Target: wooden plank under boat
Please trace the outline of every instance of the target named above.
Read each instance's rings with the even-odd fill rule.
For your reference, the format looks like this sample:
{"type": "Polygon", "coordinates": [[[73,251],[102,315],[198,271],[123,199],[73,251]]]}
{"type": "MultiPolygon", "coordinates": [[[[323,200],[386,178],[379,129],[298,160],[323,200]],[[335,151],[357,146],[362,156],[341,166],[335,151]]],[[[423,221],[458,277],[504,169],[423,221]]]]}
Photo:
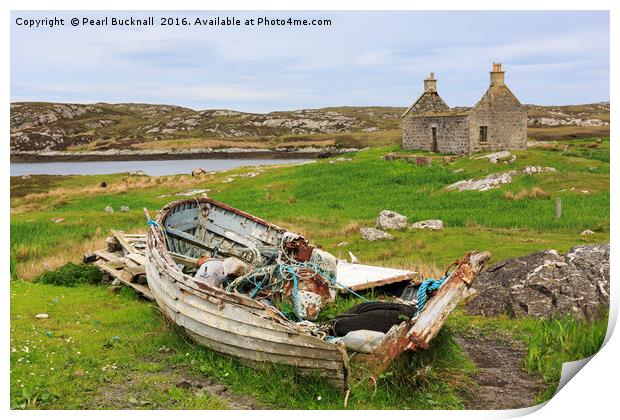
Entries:
{"type": "MultiPolygon", "coordinates": [[[[345,391],[348,387],[349,371],[349,358],[344,347],[313,335],[301,326],[289,320],[273,307],[243,294],[230,292],[210,285],[184,273],[179,264],[192,264],[206,252],[214,252],[222,256],[233,256],[247,260],[253,257],[247,253],[249,248],[267,250],[280,247],[286,230],[262,219],[206,197],[171,202],[159,212],[154,222],[149,220],[145,254],[146,275],[151,294],[166,317],[181,328],[196,343],[251,364],[264,363],[295,366],[303,372],[316,372],[345,391]]],[[[369,360],[376,361],[378,367],[386,366],[401,352],[407,349],[424,348],[442,326],[447,315],[460,300],[481,267],[470,267],[469,255],[457,268],[446,282],[450,286],[440,288],[442,299],[431,298],[418,318],[428,324],[415,329],[416,323],[403,322],[397,330],[398,334],[386,336],[385,345],[380,346],[380,353],[385,353],[388,345],[390,353],[369,355],[369,360]],[[423,338],[416,336],[417,347],[410,345],[409,338],[420,329],[427,331],[423,338]],[[430,310],[434,315],[429,319],[430,310]]],[[[488,260],[487,255],[476,260],[488,260]]]]}

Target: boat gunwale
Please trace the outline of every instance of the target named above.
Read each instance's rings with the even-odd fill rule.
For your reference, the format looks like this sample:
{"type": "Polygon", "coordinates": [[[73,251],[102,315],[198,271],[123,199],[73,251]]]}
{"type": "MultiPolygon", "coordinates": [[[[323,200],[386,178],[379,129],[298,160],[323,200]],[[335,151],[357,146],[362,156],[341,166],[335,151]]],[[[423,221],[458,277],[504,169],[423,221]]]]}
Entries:
{"type": "MultiPolygon", "coordinates": [[[[288,328],[288,334],[299,335],[305,337],[312,341],[317,340],[317,347],[323,348],[327,347],[342,352],[340,346],[318,338],[302,330],[294,323],[284,317],[272,308],[259,301],[240,294],[231,292],[197,281],[179,269],[166,246],[163,228],[166,219],[173,209],[181,205],[206,203],[223,208],[271,228],[284,232],[286,230],[274,224],[208,197],[185,199],[173,201],[162,208],[158,213],[155,220],[157,225],[150,224],[147,234],[147,247],[157,251],[151,255],[158,265],[157,271],[166,271],[173,281],[183,288],[191,289],[191,293],[203,299],[208,299],[206,295],[214,299],[225,301],[238,305],[244,310],[253,315],[261,318],[275,326],[288,328]],[[261,310],[265,316],[261,316],[252,310],[261,310]]],[[[343,356],[345,366],[348,366],[348,356],[345,351],[343,356]]]]}

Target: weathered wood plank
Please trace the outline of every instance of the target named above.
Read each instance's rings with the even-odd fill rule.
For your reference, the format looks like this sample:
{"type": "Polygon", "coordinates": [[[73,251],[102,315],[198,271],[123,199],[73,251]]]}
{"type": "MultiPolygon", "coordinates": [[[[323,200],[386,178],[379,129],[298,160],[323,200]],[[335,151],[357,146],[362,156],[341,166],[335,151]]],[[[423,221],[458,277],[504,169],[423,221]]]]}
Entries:
{"type": "Polygon", "coordinates": [[[170,254],[174,261],[188,267],[194,267],[198,265],[198,259],[185,256],[185,255],[172,252],[170,252],[170,254]]]}
{"type": "Polygon", "coordinates": [[[125,239],[124,232],[119,231],[115,230],[111,230],[111,232],[121,245],[125,251],[127,253],[131,254],[135,254],[139,253],[137,251],[130,242],[125,239]]]}
{"type": "Polygon", "coordinates": [[[174,291],[174,286],[163,283],[151,282],[153,293],[170,307],[191,317],[195,320],[213,328],[219,328],[241,336],[307,348],[315,348],[319,350],[331,352],[335,351],[335,345],[301,333],[273,328],[268,321],[252,313],[245,311],[234,304],[219,305],[215,303],[210,303],[195,296],[185,295],[179,290],[174,291]]]}
{"type": "Polygon", "coordinates": [[[94,252],[97,256],[107,262],[125,265],[123,261],[122,260],[122,256],[121,256],[117,254],[111,253],[105,250],[98,250],[94,252]]]}
{"type": "Polygon", "coordinates": [[[125,256],[125,259],[128,259],[139,265],[144,265],[146,261],[145,256],[139,253],[130,253],[125,256]]]}
{"type": "Polygon", "coordinates": [[[94,264],[95,265],[123,283],[124,284],[134,289],[144,296],[147,299],[153,301],[154,298],[149,288],[145,286],[131,282],[132,277],[134,276],[122,269],[121,270],[111,267],[108,263],[101,260],[97,260],[94,264]]]}
{"type": "Polygon", "coordinates": [[[479,272],[490,259],[490,254],[486,252],[477,252],[466,255],[433,297],[427,302],[423,309],[414,321],[403,323],[385,337],[382,343],[368,359],[373,361],[376,376],[387,368],[399,354],[408,349],[416,350],[428,348],[431,341],[443,326],[450,313],[462,299],[464,293],[471,285],[479,272]]]}

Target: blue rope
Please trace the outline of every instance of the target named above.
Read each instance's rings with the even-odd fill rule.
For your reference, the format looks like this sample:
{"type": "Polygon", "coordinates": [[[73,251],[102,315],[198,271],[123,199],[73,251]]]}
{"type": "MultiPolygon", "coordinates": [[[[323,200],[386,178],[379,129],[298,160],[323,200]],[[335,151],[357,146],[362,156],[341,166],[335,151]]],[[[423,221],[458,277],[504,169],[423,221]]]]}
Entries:
{"type": "Polygon", "coordinates": [[[147,225],[157,227],[155,228],[161,229],[161,227],[158,222],[149,218],[147,221],[147,225]]]}
{"type": "Polygon", "coordinates": [[[420,286],[417,292],[417,306],[419,311],[421,311],[425,305],[430,294],[435,291],[438,290],[445,281],[447,277],[447,275],[438,280],[434,280],[433,278],[426,279],[420,286]]]}
{"type": "Polygon", "coordinates": [[[293,268],[306,268],[316,272],[322,276],[330,282],[346,290],[350,293],[361,299],[365,302],[369,301],[363,296],[357,293],[353,290],[345,286],[338,282],[333,278],[329,275],[321,270],[318,265],[310,262],[303,263],[295,261],[293,265],[289,264],[282,264],[287,265],[293,268]]]}
{"type": "Polygon", "coordinates": [[[281,278],[283,279],[286,277],[282,274],[282,270],[292,275],[293,285],[293,313],[299,320],[301,317],[298,313],[297,298],[298,300],[298,278],[293,266],[286,264],[282,264],[278,266],[279,273],[281,278]]]}

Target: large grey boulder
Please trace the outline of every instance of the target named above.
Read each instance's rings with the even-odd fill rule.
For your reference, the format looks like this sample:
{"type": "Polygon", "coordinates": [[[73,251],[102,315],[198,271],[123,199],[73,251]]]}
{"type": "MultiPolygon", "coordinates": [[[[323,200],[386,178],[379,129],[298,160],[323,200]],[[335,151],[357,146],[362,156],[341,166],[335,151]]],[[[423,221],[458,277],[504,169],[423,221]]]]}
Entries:
{"type": "Polygon", "coordinates": [[[610,282],[609,267],[609,244],[576,246],[563,256],[554,250],[540,251],[520,258],[503,261],[478,276],[474,286],[479,293],[465,305],[470,314],[491,316],[505,314],[513,317],[529,316],[544,318],[554,315],[572,315],[579,318],[589,318],[596,317],[601,306],[608,307],[610,282]]]}
{"type": "Polygon", "coordinates": [[[375,227],[378,229],[387,230],[404,230],[407,226],[407,217],[393,211],[383,210],[379,215],[376,221],[375,227]]]}
{"type": "Polygon", "coordinates": [[[369,241],[386,240],[393,240],[394,238],[392,235],[384,231],[374,228],[360,228],[360,233],[362,238],[369,241]]]}

